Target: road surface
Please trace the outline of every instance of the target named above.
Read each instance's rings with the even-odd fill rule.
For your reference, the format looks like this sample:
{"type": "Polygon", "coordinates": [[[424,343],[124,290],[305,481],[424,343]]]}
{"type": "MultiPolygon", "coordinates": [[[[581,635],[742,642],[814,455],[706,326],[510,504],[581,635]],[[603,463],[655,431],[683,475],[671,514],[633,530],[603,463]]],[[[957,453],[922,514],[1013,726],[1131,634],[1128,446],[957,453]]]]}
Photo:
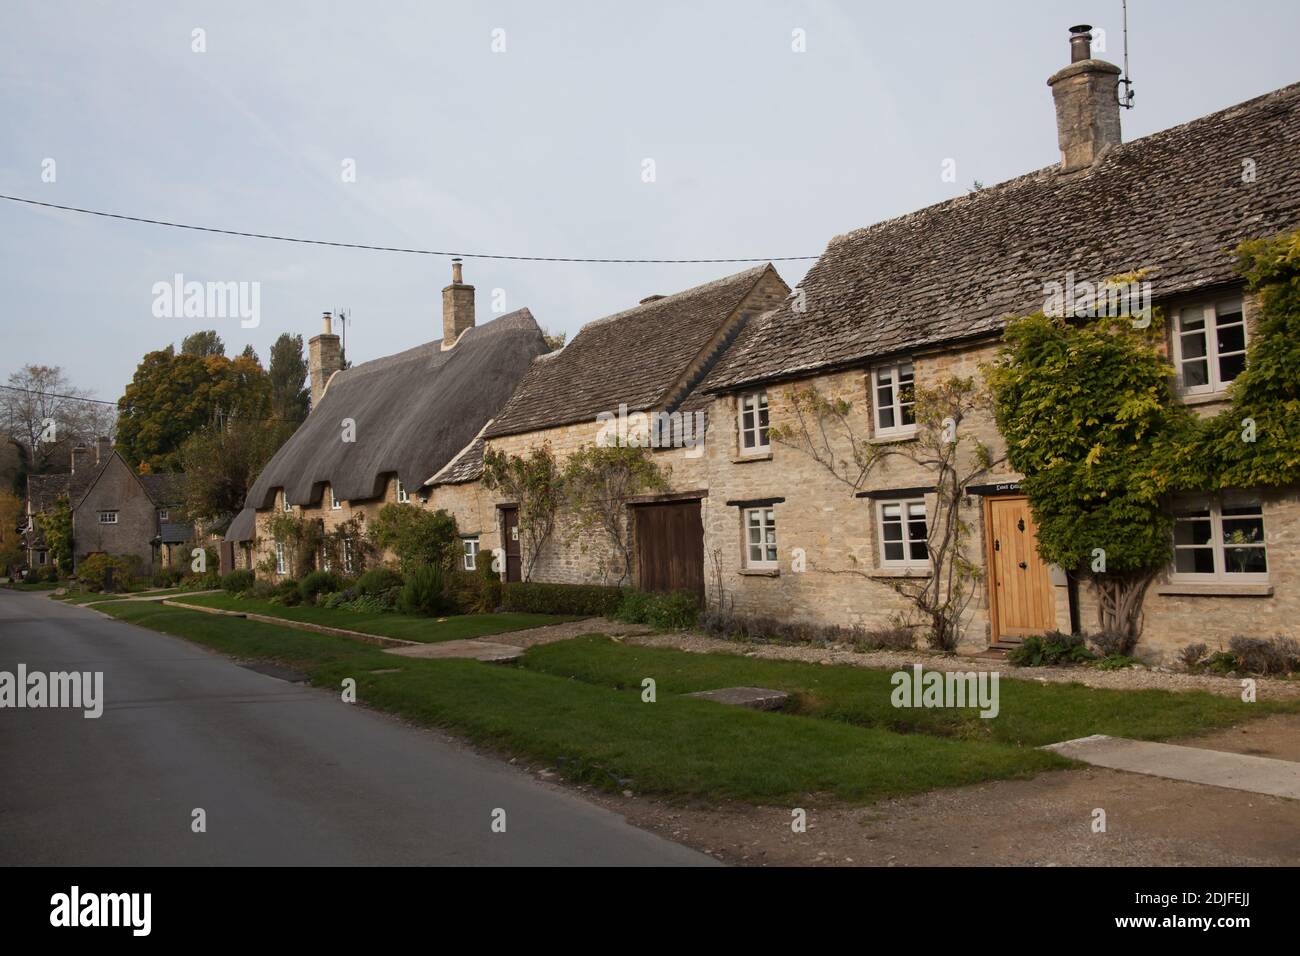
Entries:
{"type": "Polygon", "coordinates": [[[183,641],[50,600],[43,594],[0,590],[0,670],[15,674],[20,661],[30,671],[103,671],[105,706],[100,719],[85,719],[80,710],[0,708],[0,864],[121,865],[413,865],[668,865],[712,863],[710,858],[629,825],[616,815],[442,737],[341,701],[336,694],[260,674],[183,641]],[[196,808],[206,812],[206,833],[191,830],[196,808]],[[505,833],[492,832],[493,811],[505,810],[505,833]]]}

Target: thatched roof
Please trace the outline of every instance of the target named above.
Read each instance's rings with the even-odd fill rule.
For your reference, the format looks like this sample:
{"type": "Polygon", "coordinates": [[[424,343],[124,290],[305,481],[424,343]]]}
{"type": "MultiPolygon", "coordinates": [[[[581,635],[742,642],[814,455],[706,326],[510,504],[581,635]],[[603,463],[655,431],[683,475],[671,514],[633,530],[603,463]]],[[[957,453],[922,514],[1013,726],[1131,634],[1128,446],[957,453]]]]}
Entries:
{"type": "Polygon", "coordinates": [[[534,358],[548,351],[541,331],[528,309],[522,309],[466,331],[451,349],[443,351],[439,340],[334,374],[318,406],[265,467],[250,492],[245,505],[260,509],[272,506],[277,489],[284,488],[292,505],[315,505],[327,484],[340,500],[364,500],[380,496],[389,475],[396,474],[413,493],[463,449],[508,400],[534,358]],[[343,442],[343,420],[355,421],[355,442],[343,442]]]}

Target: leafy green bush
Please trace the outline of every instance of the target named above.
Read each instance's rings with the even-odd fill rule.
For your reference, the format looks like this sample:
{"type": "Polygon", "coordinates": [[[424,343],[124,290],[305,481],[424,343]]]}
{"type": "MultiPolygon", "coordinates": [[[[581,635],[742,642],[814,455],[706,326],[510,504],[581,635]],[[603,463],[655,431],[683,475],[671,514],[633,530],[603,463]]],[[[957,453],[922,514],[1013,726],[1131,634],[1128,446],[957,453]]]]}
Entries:
{"type": "Polygon", "coordinates": [[[247,596],[262,600],[268,600],[274,598],[278,591],[278,586],[274,582],[264,579],[256,579],[252,584],[246,593],[247,596]]]}
{"type": "Polygon", "coordinates": [[[614,616],[619,620],[629,623],[645,623],[662,630],[682,630],[694,625],[699,615],[699,604],[697,596],[689,592],[679,591],[668,594],[649,593],[635,590],[627,590],[614,616]]]}
{"type": "Polygon", "coordinates": [[[287,606],[297,606],[301,601],[301,594],[298,581],[292,578],[285,578],[276,583],[274,593],[271,599],[273,602],[287,606]]]}
{"type": "Polygon", "coordinates": [[[372,597],[377,597],[394,588],[400,588],[404,582],[403,576],[395,570],[386,566],[381,565],[370,569],[360,576],[357,582],[357,587],[360,594],[372,597]]]}
{"type": "Polygon", "coordinates": [[[184,575],[183,569],[179,567],[166,567],[158,570],[152,575],[151,584],[157,588],[169,588],[174,587],[179,584],[184,575]]]}
{"type": "Polygon", "coordinates": [[[1240,663],[1234,654],[1224,651],[1217,651],[1209,656],[1202,666],[1207,670],[1222,675],[1237,671],[1240,667],[1240,663]]]}
{"type": "Polygon", "coordinates": [[[247,591],[254,585],[255,575],[251,570],[243,569],[236,569],[221,578],[221,586],[229,594],[239,594],[247,591]]]}
{"type": "Polygon", "coordinates": [[[501,586],[501,606],[503,610],[516,612],[592,616],[612,616],[618,609],[623,599],[623,588],[598,585],[554,584],[531,582],[507,582],[501,586]]]}
{"type": "Polygon", "coordinates": [[[1104,671],[1118,670],[1134,666],[1140,662],[1136,659],[1127,655],[1117,655],[1109,655],[1092,662],[1091,666],[1104,671]]]}
{"type": "Polygon", "coordinates": [[[340,575],[332,571],[317,570],[309,573],[304,577],[299,585],[299,590],[303,603],[315,604],[318,596],[323,593],[335,592],[342,589],[342,581],[340,575]]]}
{"type": "Polygon", "coordinates": [[[419,566],[428,565],[449,568],[460,547],[455,518],[445,510],[429,511],[410,503],[390,504],[383,507],[369,528],[370,539],[378,550],[391,550],[396,557],[403,574],[410,574],[419,566]]]}
{"type": "Polygon", "coordinates": [[[435,616],[447,613],[451,607],[447,592],[447,577],[441,566],[434,564],[427,564],[416,568],[408,575],[399,595],[398,607],[403,613],[430,616],[435,616]]]}
{"type": "Polygon", "coordinates": [[[104,591],[109,585],[110,573],[112,578],[112,586],[114,590],[127,590],[140,560],[135,556],[119,556],[104,554],[94,554],[83,559],[77,566],[76,577],[85,589],[91,591],[104,591]]]}
{"type": "Polygon", "coordinates": [[[1086,647],[1084,638],[1080,635],[1072,635],[1059,632],[1050,632],[1044,635],[1036,635],[1025,638],[1023,644],[1008,654],[1008,659],[1013,665],[1030,667],[1043,666],[1055,666],[1086,663],[1097,660],[1097,656],[1086,647]]]}

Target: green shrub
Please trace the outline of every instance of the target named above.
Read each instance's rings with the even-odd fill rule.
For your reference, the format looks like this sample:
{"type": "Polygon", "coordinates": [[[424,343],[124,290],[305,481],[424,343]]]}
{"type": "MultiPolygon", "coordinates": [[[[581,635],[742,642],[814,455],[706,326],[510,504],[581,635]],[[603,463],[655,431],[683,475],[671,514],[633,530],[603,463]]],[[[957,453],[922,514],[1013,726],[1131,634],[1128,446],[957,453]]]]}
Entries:
{"type": "Polygon", "coordinates": [[[301,601],[301,593],[299,587],[299,582],[292,578],[285,578],[277,582],[271,601],[287,606],[297,606],[301,601]]]}
{"type": "Polygon", "coordinates": [[[182,569],[178,567],[167,567],[160,569],[153,574],[151,580],[151,584],[156,588],[169,588],[174,587],[182,580],[184,573],[182,569]]]}
{"type": "Polygon", "coordinates": [[[251,570],[243,569],[236,569],[221,578],[221,586],[228,594],[239,594],[247,591],[254,585],[255,575],[251,570]]]}
{"type": "Polygon", "coordinates": [[[554,584],[531,582],[508,582],[501,585],[501,606],[503,610],[516,612],[592,616],[611,616],[617,611],[622,601],[623,589],[616,587],[597,585],[554,584]]]}
{"type": "Polygon", "coordinates": [[[340,575],[332,571],[317,570],[309,573],[304,577],[299,585],[300,595],[304,603],[313,604],[317,602],[318,595],[342,590],[342,581],[340,575]]]}
{"type": "Polygon", "coordinates": [[[1224,651],[1217,651],[1209,656],[1204,663],[1204,668],[1212,672],[1222,675],[1237,671],[1240,667],[1240,663],[1234,654],[1224,651]]]}
{"type": "Polygon", "coordinates": [[[460,547],[455,518],[444,510],[430,511],[410,503],[389,503],[382,508],[369,527],[369,537],[379,551],[389,550],[394,554],[403,573],[409,574],[422,565],[434,565],[449,569],[460,547]]]}
{"type": "Polygon", "coordinates": [[[1088,663],[1097,659],[1097,655],[1088,649],[1082,636],[1065,634],[1060,632],[1050,632],[1044,635],[1036,635],[1025,638],[1023,644],[1008,654],[1008,659],[1013,665],[1030,667],[1041,666],[1053,666],[1088,663]]]}
{"type": "Polygon", "coordinates": [[[1131,667],[1141,662],[1131,656],[1115,654],[1103,657],[1093,662],[1091,666],[1103,671],[1117,670],[1131,667]]]}
{"type": "Polygon", "coordinates": [[[699,615],[699,602],[696,595],[685,591],[679,591],[668,594],[649,593],[635,590],[627,590],[614,616],[619,620],[629,623],[644,623],[661,630],[682,630],[694,625],[699,615]]]}
{"type": "Polygon", "coordinates": [[[402,575],[395,570],[386,566],[381,565],[373,568],[361,575],[357,582],[357,588],[360,594],[372,597],[380,597],[383,593],[396,588],[401,588],[404,582],[402,575]]]}
{"type": "Polygon", "coordinates": [[[76,571],[76,578],[87,591],[104,591],[109,585],[109,578],[111,572],[113,590],[127,590],[133,577],[133,572],[140,562],[136,556],[119,556],[104,554],[95,554],[87,557],[78,564],[76,571]]]}
{"type": "Polygon", "coordinates": [[[435,616],[447,613],[451,607],[447,592],[447,577],[440,565],[428,564],[414,569],[408,576],[398,599],[398,607],[403,613],[430,616],[435,616]]]}
{"type": "Polygon", "coordinates": [[[255,579],[246,593],[247,596],[262,600],[268,600],[276,596],[278,592],[278,586],[274,582],[264,579],[255,579]]]}

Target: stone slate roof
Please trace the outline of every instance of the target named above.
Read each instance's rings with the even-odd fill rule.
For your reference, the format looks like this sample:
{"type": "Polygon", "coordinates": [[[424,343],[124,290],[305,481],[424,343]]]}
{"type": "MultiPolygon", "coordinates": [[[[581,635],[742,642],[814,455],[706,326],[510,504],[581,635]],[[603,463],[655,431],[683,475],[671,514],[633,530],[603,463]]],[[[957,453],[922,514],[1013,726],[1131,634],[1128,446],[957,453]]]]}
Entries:
{"type": "Polygon", "coordinates": [[[238,542],[252,541],[255,533],[256,511],[251,507],[245,507],[233,518],[224,536],[223,541],[238,542]]]}
{"type": "Polygon", "coordinates": [[[1062,177],[1055,166],[833,239],[801,284],[808,308],[800,315],[788,303],[748,325],[714,371],[708,387],[715,391],[850,366],[916,348],[997,332],[1007,317],[1042,309],[1045,281],[1066,282],[1066,272],[1093,283],[1145,266],[1155,299],[1238,280],[1231,251],[1241,240],[1270,236],[1300,226],[1300,83],[1109,150],[1092,169],[1062,177]],[[1256,181],[1242,182],[1244,158],[1255,160],[1256,181]]]}
{"type": "Polygon", "coordinates": [[[431,486],[472,482],[482,475],[485,439],[480,434],[467,447],[427,482],[431,486]]]}
{"type": "Polygon", "coordinates": [[[484,434],[489,438],[593,420],[602,411],[617,413],[621,403],[626,403],[629,412],[655,409],[663,403],[667,394],[771,265],[767,264],[646,303],[585,325],[568,345],[533,365],[511,400],[484,434]]]}
{"type": "Polygon", "coordinates": [[[184,473],[141,474],[139,477],[151,499],[159,507],[179,506],[184,500],[183,482],[184,478],[184,473]]]}
{"type": "Polygon", "coordinates": [[[161,543],[168,544],[185,543],[193,537],[194,530],[192,526],[183,523],[171,522],[162,522],[159,537],[161,543]]]}
{"type": "Polygon", "coordinates": [[[388,475],[395,473],[409,490],[415,491],[468,444],[507,401],[534,358],[546,352],[544,337],[530,311],[522,309],[466,331],[451,349],[443,351],[438,340],[334,374],[319,405],[265,467],[248,495],[246,505],[259,509],[272,506],[277,488],[285,488],[291,505],[315,504],[328,483],[341,500],[366,500],[380,495],[388,475]],[[342,420],[354,419],[356,442],[342,442],[342,420]]]}

